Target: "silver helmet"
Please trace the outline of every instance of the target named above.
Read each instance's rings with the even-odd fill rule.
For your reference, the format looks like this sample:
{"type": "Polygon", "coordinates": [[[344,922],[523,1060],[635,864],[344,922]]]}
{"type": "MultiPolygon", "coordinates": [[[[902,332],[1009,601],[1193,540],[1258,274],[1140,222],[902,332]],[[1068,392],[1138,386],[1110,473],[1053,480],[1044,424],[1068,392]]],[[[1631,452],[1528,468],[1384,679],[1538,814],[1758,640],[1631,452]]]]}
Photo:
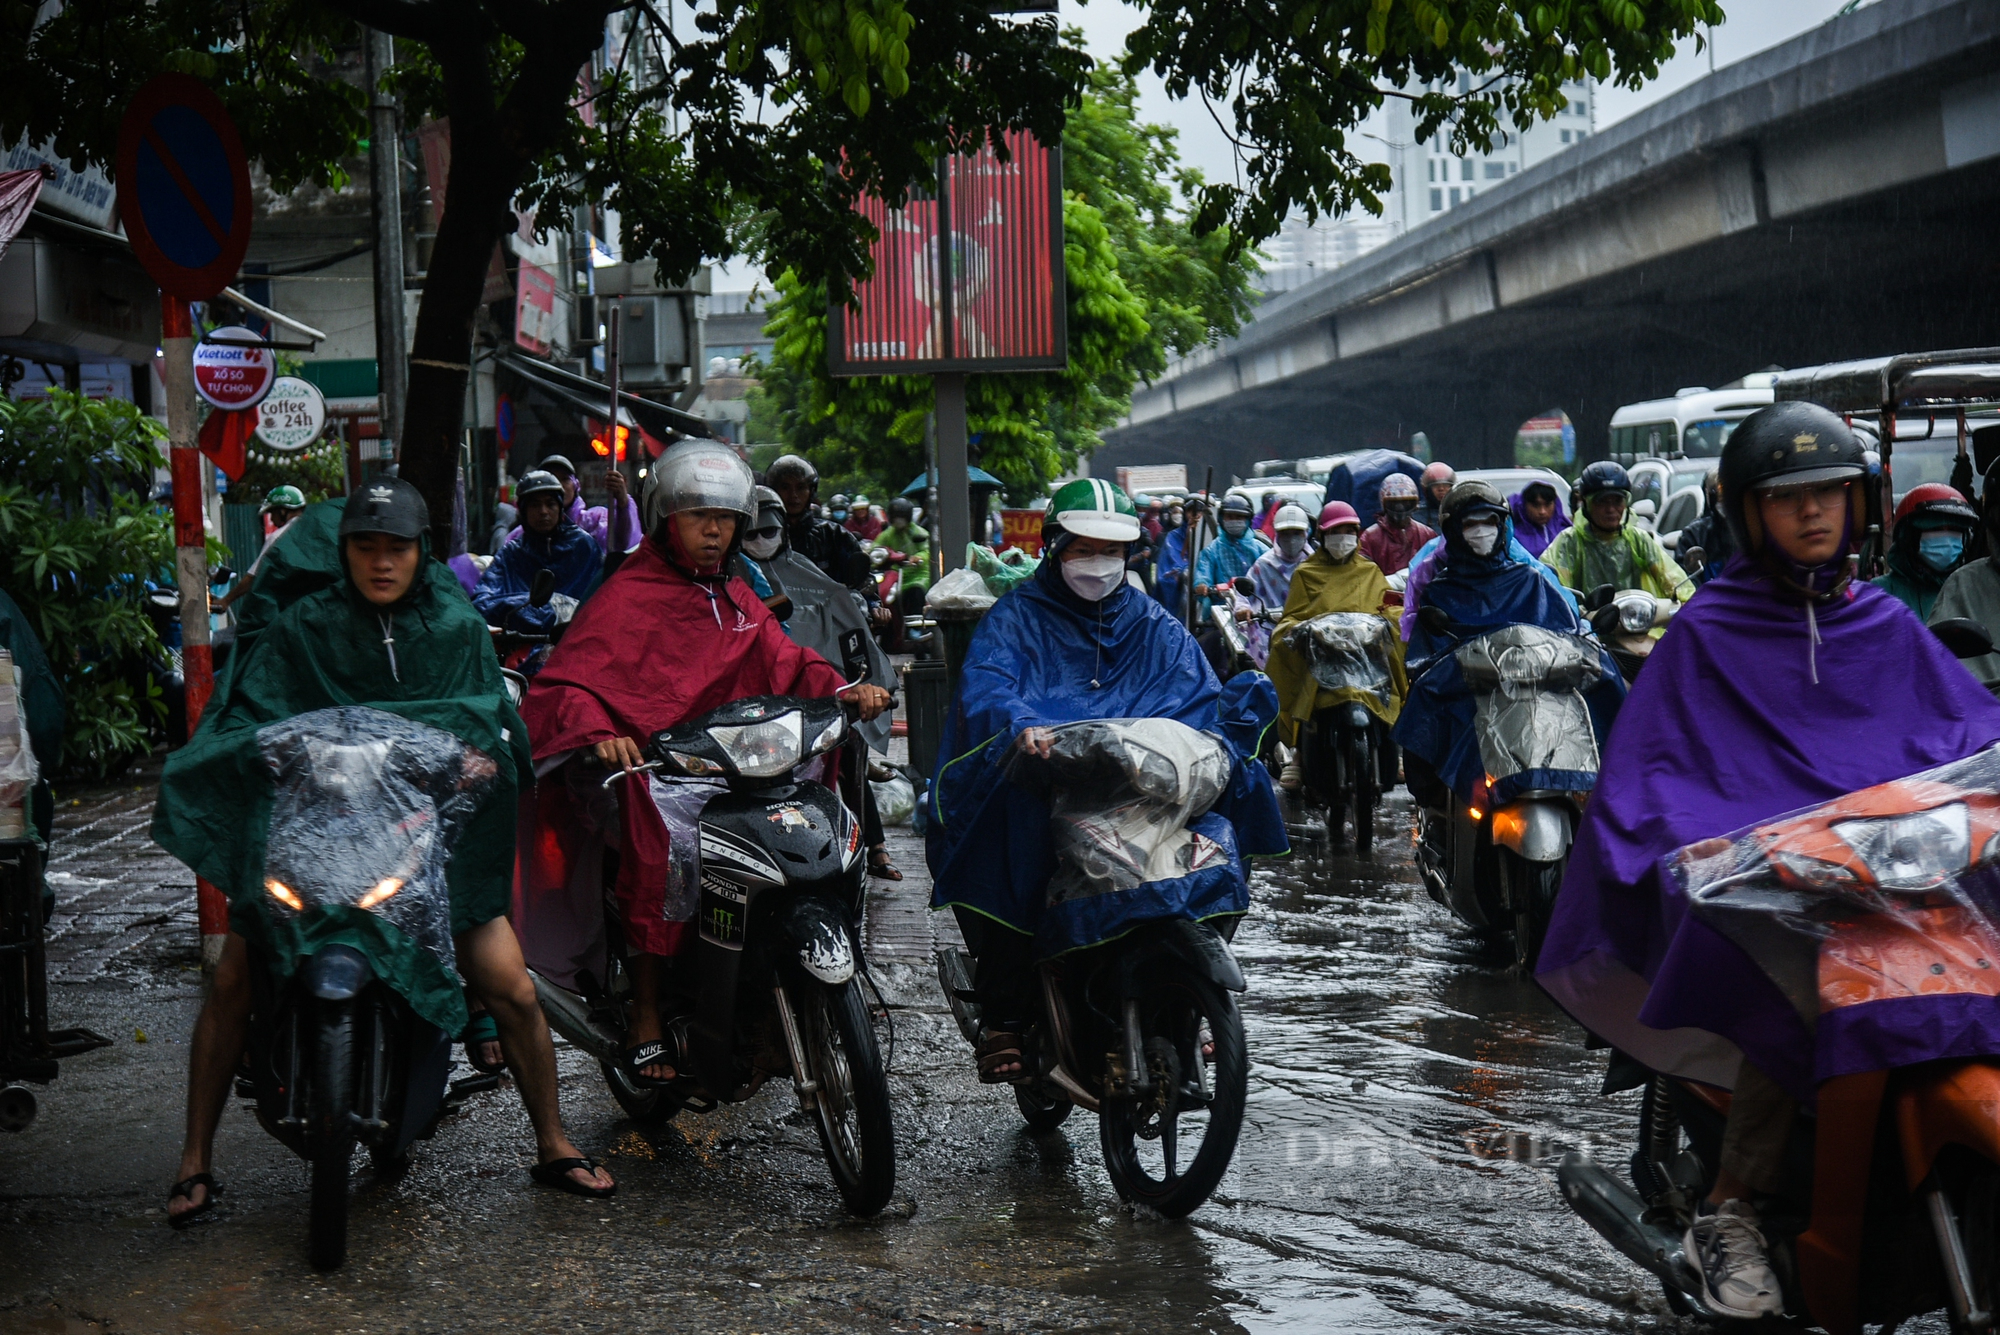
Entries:
{"type": "Polygon", "coordinates": [[[647,475],[643,498],[643,518],[649,533],[668,516],[687,510],[714,509],[733,511],[745,524],[753,517],[755,482],[750,468],[731,448],[717,442],[690,440],[675,444],[664,453],[647,475]]]}

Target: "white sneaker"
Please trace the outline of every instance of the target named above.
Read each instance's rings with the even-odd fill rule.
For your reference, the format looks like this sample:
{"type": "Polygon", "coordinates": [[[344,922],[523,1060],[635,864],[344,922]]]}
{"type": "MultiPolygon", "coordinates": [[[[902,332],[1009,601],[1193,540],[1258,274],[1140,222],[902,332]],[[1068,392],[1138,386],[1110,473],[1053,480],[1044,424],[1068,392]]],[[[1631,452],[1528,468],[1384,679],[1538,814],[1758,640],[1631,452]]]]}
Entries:
{"type": "Polygon", "coordinates": [[[1279,778],[1279,786],[1288,791],[1297,791],[1302,785],[1302,773],[1300,765],[1296,762],[1288,762],[1282,766],[1279,778]]]}
{"type": "Polygon", "coordinates": [[[1754,1209],[1745,1201],[1731,1199],[1708,1213],[1699,1213],[1683,1239],[1687,1261],[1701,1283],[1703,1301],[1719,1315],[1752,1321],[1783,1310],[1781,1288],[1766,1256],[1766,1240],[1757,1227],[1754,1209]]]}

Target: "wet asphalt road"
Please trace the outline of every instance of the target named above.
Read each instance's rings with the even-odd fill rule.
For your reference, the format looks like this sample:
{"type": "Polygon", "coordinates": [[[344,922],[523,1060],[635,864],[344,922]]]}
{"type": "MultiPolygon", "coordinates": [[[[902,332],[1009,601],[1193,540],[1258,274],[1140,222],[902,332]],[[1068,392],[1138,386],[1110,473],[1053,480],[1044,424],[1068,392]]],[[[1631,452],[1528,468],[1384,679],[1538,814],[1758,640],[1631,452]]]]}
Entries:
{"type": "MultiPolygon", "coordinates": [[[[1252,1063],[1249,1117],[1233,1170],[1214,1200],[1183,1224],[1136,1217],[1120,1205],[1102,1170],[1094,1120],[1080,1113],[1051,1138],[1028,1137],[1005,1091],[978,1086],[928,962],[950,924],[926,913],[920,872],[875,901],[867,930],[895,1012],[900,1189],[886,1216],[863,1223],[841,1213],[812,1129],[776,1082],[747,1104],[644,1136],[621,1118],[589,1061],[563,1050],[563,1099],[573,1136],[620,1177],[620,1196],[599,1204],[533,1187],[526,1119],[510,1091],[487,1092],[446,1122],[399,1181],[375,1181],[357,1161],[349,1266],[325,1277],[304,1266],[305,1169],[238,1107],[227,1113],[218,1145],[219,1219],[180,1235],[167,1229],[161,1202],[177,1161],[186,1037],[200,998],[190,881],[143,837],[151,793],[128,782],[66,805],[52,959],[54,1022],[90,1025],[118,1042],[69,1064],[30,1132],[0,1140],[0,1331],[880,1331],[953,1328],[1151,1331],[1526,1332],[1677,1329],[1651,1281],[1598,1240],[1557,1200],[1552,1166],[1571,1147],[1619,1162],[1629,1150],[1635,1096],[1596,1098],[1603,1060],[1538,991],[1422,894],[1410,865],[1408,802],[1392,796],[1375,859],[1328,858],[1312,843],[1256,875],[1253,911],[1235,941],[1252,988],[1244,1002],[1252,1063]]],[[[906,872],[922,865],[906,829],[895,840],[906,872]]]]}

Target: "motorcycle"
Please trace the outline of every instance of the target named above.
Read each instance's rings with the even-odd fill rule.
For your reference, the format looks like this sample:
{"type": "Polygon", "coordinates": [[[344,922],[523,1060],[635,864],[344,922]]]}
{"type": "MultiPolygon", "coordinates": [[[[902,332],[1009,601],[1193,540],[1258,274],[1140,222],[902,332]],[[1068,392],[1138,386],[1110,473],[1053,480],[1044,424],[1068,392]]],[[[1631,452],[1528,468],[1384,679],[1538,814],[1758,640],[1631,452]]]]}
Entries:
{"type": "Polygon", "coordinates": [[[530,582],[530,594],[527,606],[536,609],[552,606],[555,610],[554,625],[545,633],[516,630],[510,626],[489,627],[492,642],[504,672],[530,679],[540,671],[553,647],[559,641],[580,605],[577,599],[554,593],[554,571],[545,568],[536,572],[530,582]]]}
{"type": "MultiPolygon", "coordinates": [[[[1121,1198],[1173,1219],[1188,1215],[1213,1193],[1233,1157],[1247,1098],[1247,1048],[1235,995],[1248,987],[1228,944],[1236,918],[1219,931],[1208,922],[1176,917],[1144,921],[1111,939],[1043,961],[1038,968],[1040,1009],[1023,1038],[1024,1074],[1011,1081],[1018,1109],[1032,1133],[1047,1134],[1062,1125],[1076,1106],[1097,1114],[1105,1168],[1121,1198]]],[[[1094,721],[1060,726],[1048,761],[1017,758],[1025,780],[1048,785],[1058,864],[1048,892],[1051,903],[1122,889],[1200,868],[1218,847],[1186,827],[1215,801],[1227,779],[1230,763],[1221,743],[1168,719],[1094,721]]],[[[966,1042],[978,1046],[982,1013],[972,986],[972,957],[958,949],[938,954],[940,983],[966,1042]]]]}
{"type": "MultiPolygon", "coordinates": [[[[1338,850],[1347,846],[1345,825],[1351,812],[1354,848],[1364,856],[1372,852],[1376,808],[1383,793],[1394,786],[1400,757],[1388,730],[1364,704],[1351,699],[1315,711],[1299,730],[1300,760],[1305,789],[1325,808],[1328,846],[1338,850]]],[[[1297,625],[1288,632],[1290,648],[1308,664],[1314,681],[1327,690],[1366,693],[1386,702],[1394,695],[1387,647],[1395,629],[1382,616],[1366,613],[1328,613],[1297,625]]]]}
{"type": "Polygon", "coordinates": [[[266,857],[265,909],[282,949],[251,945],[252,1000],[246,1062],[236,1093],[250,1100],[264,1130],[310,1163],[308,1258],[317,1270],[335,1269],[345,1261],[350,1160],[357,1142],[366,1145],[378,1172],[397,1169],[415,1139],[430,1137],[448,1105],[452,1036],[420,1015],[398,983],[380,975],[370,954],[342,942],[311,947],[316,938],[349,923],[415,955],[414,977],[438,972],[447,986],[457,981],[446,868],[457,832],[495,780],[495,761],[438,728],[366,707],[337,707],[306,713],[259,730],[259,747],[277,784],[266,857]]]}
{"type": "MultiPolygon", "coordinates": [[[[703,1114],[752,1097],[772,1074],[789,1074],[801,1109],[815,1120],[834,1182],[849,1210],[865,1218],[888,1204],[895,1183],[895,1145],[884,1061],[877,1043],[864,959],[859,950],[864,873],[861,823],[836,791],[794,773],[838,747],[849,735],[849,715],[837,700],[767,696],[741,699],[651,738],[642,764],[603,779],[601,789],[656,772],[713,784],[699,811],[697,932],[692,949],[667,961],[660,984],[662,1025],[676,1077],[666,1086],[637,1080],[628,1069],[625,1006],[634,991],[621,942],[620,913],[606,890],[601,932],[563,963],[552,962],[537,930],[522,933],[537,993],[554,1030],[598,1059],[615,1101],[641,1127],[661,1126],[684,1108],[703,1114]]],[[[649,800],[642,789],[627,800],[649,800]]]]}
{"type": "Polygon", "coordinates": [[[1598,645],[1581,637],[1522,623],[1473,634],[1457,628],[1434,606],[1419,613],[1431,635],[1459,641],[1431,658],[1424,675],[1454,660],[1475,700],[1474,726],[1484,772],[1467,802],[1447,787],[1444,809],[1419,805],[1418,866],[1429,895],[1461,919],[1493,936],[1511,932],[1517,964],[1532,973],[1550,919],[1574,835],[1600,763],[1590,712],[1581,692],[1603,673],[1598,645]]]}
{"type": "Polygon", "coordinates": [[[1633,684],[1658,639],[1650,632],[1668,625],[1679,606],[1676,602],[1638,589],[1616,590],[1608,583],[1591,591],[1583,601],[1583,609],[1591,626],[1617,663],[1627,683],[1633,684]]]}
{"type": "MultiPolygon", "coordinates": [[[[1985,970],[2000,941],[1989,894],[1970,883],[1991,873],[2000,834],[2000,755],[1991,749],[1951,765],[1853,794],[1725,839],[1704,841],[1675,854],[1676,874],[1694,914],[1739,944],[1773,980],[1821,1016],[1883,998],[1960,993],[1986,1000],[1985,970]]],[[[1953,1333],[1993,1330],[2000,1292],[2000,1059],[1975,1056],[1838,1075],[1819,1083],[1815,1112],[1796,1117],[1782,1188],[1759,1202],[1759,1221],[1792,1318],[1844,1335],[1944,1308],[1953,1333]]],[[[1657,1278],[1674,1312],[1713,1318],[1682,1245],[1694,1206],[1713,1186],[1731,1095],[1710,1085],[1657,1072],[1616,1053],[1604,1092],[1643,1089],[1630,1186],[1578,1151],[1564,1157],[1557,1181],[1567,1203],[1598,1233],[1657,1278]]]]}

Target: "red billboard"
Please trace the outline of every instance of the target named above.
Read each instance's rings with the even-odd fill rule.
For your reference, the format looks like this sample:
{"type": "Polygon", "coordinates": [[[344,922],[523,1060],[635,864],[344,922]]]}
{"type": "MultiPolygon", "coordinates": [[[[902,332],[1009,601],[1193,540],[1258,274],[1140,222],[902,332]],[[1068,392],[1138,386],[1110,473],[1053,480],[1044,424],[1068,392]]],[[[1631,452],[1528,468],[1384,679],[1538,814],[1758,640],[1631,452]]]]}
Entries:
{"type": "Polygon", "coordinates": [[[1055,370],[1066,366],[1061,170],[1060,150],[1045,147],[1024,131],[1004,135],[1010,158],[1003,162],[988,145],[973,155],[954,157],[939,166],[940,193],[913,197],[903,209],[889,210],[878,198],[864,197],[855,207],[877,227],[873,276],[855,287],[858,309],[836,304],[830,310],[828,352],[830,373],[836,376],[909,373],[1055,370]]]}

